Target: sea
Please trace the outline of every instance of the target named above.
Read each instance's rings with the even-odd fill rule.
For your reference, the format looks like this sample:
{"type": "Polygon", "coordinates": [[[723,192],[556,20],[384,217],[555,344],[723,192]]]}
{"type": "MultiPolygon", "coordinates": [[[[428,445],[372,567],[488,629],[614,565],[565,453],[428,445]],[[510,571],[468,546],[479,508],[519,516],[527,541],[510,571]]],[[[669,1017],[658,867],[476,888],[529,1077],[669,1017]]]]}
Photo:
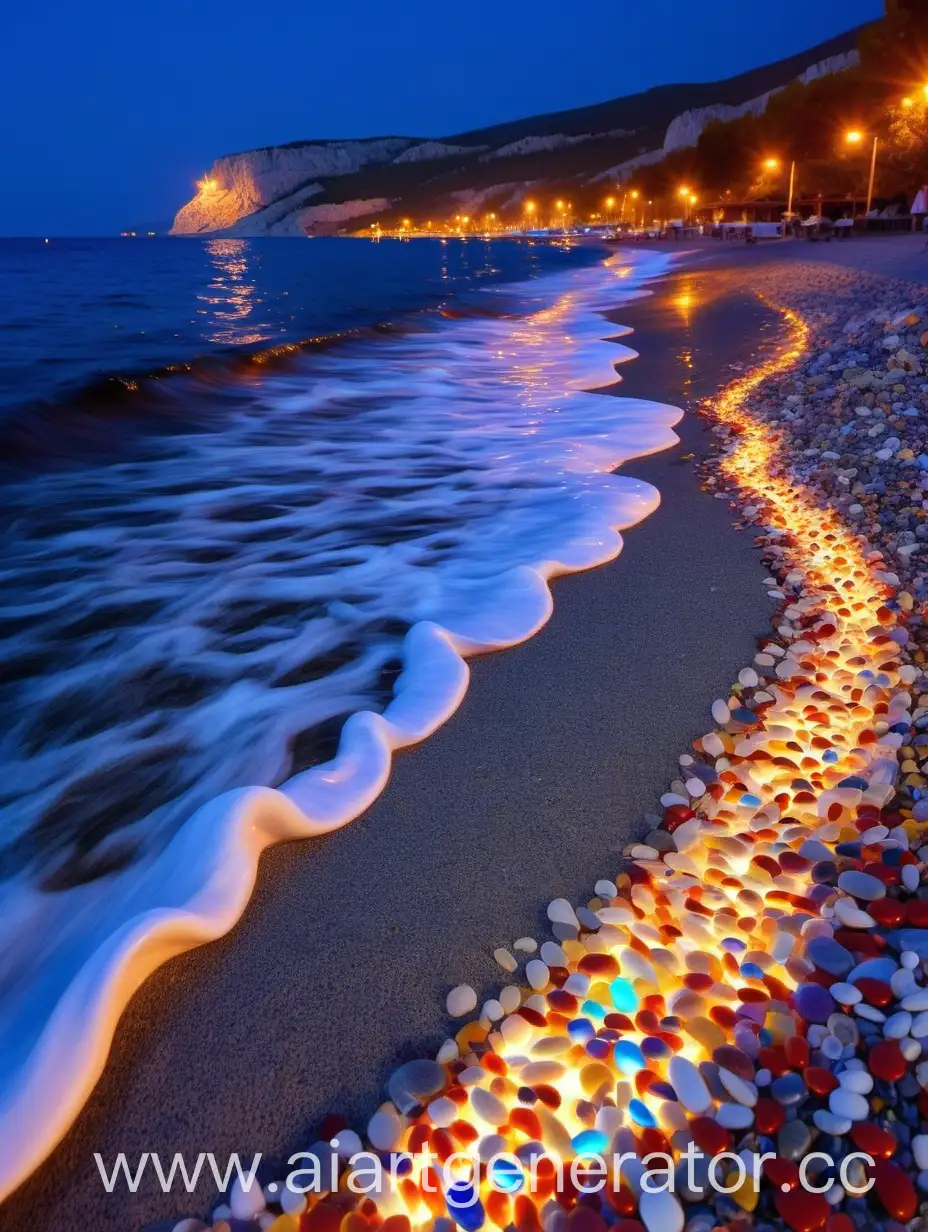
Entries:
{"type": "Polygon", "coordinates": [[[542,626],[551,612],[550,578],[615,558],[623,531],[657,507],[658,491],[615,468],[675,442],[676,407],[599,393],[636,354],[602,314],[645,294],[667,264],[660,254],[526,240],[140,239],[0,241],[0,656],[5,681],[0,710],[0,1154],[15,1173],[88,1087],[133,970],[157,966],[158,954],[225,932],[245,908],[261,847],[278,839],[323,833],[351,821],[385,788],[394,751],[426,737],[463,701],[469,655],[517,644],[542,626]]]}

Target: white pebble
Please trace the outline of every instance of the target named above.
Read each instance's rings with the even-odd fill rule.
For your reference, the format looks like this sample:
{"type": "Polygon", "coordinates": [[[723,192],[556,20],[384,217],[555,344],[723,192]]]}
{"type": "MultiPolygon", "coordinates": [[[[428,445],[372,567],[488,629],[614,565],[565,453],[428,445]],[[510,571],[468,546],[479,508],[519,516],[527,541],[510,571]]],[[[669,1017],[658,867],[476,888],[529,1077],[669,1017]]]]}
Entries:
{"type": "Polygon", "coordinates": [[[920,1057],[922,1050],[922,1046],[920,1041],[906,1037],[899,1042],[900,1050],[907,1061],[912,1062],[916,1060],[920,1057]]]}
{"type": "Polygon", "coordinates": [[[639,1202],[639,1215],[648,1232],[682,1232],[685,1221],[684,1213],[680,1203],[674,1194],[667,1189],[656,1193],[642,1192],[639,1202]]]}
{"type": "Polygon", "coordinates": [[[245,1189],[241,1175],[234,1182],[229,1199],[230,1214],[236,1219],[246,1221],[254,1218],[265,1210],[265,1202],[263,1192],[260,1185],[256,1181],[245,1189]]]}
{"type": "Polygon", "coordinates": [[[617,896],[618,892],[617,886],[613,882],[606,879],[600,879],[595,883],[594,890],[595,895],[601,898],[612,898],[617,896]]]}
{"type": "Polygon", "coordinates": [[[858,988],[851,984],[840,982],[831,986],[829,990],[834,998],[839,1004],[847,1006],[854,1005],[862,1000],[862,994],[858,988]]]}
{"type": "Polygon", "coordinates": [[[679,1100],[687,1110],[698,1114],[707,1111],[713,1103],[709,1090],[701,1074],[694,1064],[680,1055],[676,1055],[671,1058],[669,1066],[669,1080],[679,1100]]]}
{"type": "Polygon", "coordinates": [[[721,699],[717,699],[712,703],[711,712],[714,721],[720,725],[723,726],[729,722],[731,716],[729,708],[725,701],[721,699]]]}
{"type": "Polygon", "coordinates": [[[452,1099],[443,1096],[432,1101],[427,1108],[427,1115],[432,1125],[438,1128],[448,1128],[458,1117],[458,1108],[452,1099]]]}
{"type": "Polygon", "coordinates": [[[867,1119],[870,1115],[869,1103],[863,1095],[839,1087],[831,1092],[829,1099],[830,1110],[837,1116],[846,1118],[852,1121],[862,1121],[867,1119]]]}
{"type": "MultiPolygon", "coordinates": [[[[900,957],[901,964],[906,969],[913,970],[919,966],[919,957],[917,953],[913,951],[903,951],[900,957]]],[[[906,868],[911,866],[903,866],[906,868]]]]}
{"type": "Polygon", "coordinates": [[[523,937],[516,940],[513,945],[514,950],[524,953],[534,953],[538,948],[537,943],[532,937],[523,937]]]}
{"type": "Polygon", "coordinates": [[[477,1006],[477,995],[474,989],[468,985],[460,985],[451,990],[447,996],[446,1005],[448,1014],[452,1017],[461,1017],[472,1012],[477,1006]]]}
{"type": "Polygon", "coordinates": [[[566,967],[568,964],[568,959],[566,954],[562,947],[553,941],[546,941],[541,945],[540,956],[541,960],[549,966],[566,967]]]}
{"type": "Polygon", "coordinates": [[[436,1054],[436,1061],[441,1064],[447,1064],[459,1057],[459,1050],[457,1042],[451,1038],[443,1042],[436,1054]]]}
{"type": "Polygon", "coordinates": [[[900,1040],[908,1035],[913,1023],[912,1015],[906,1011],[900,1011],[891,1015],[884,1025],[883,1034],[888,1038],[900,1040]]]}
{"type": "Polygon", "coordinates": [[[518,963],[514,956],[505,948],[501,947],[494,950],[494,959],[501,968],[508,973],[512,973],[517,969],[518,963]]]}
{"type": "Polygon", "coordinates": [[[928,1012],[924,1011],[917,1014],[914,1018],[908,1034],[911,1034],[916,1039],[921,1039],[928,1035],[928,1012]]]}
{"type": "Polygon", "coordinates": [[[484,1004],[480,1013],[480,1018],[495,1022],[501,1019],[504,1015],[504,1011],[500,1002],[496,999],[488,999],[484,1004]]]}
{"type": "Polygon", "coordinates": [[[911,1141],[911,1146],[916,1164],[920,1171],[928,1170],[928,1134],[918,1134],[913,1137],[911,1141]]]}
{"type": "Polygon", "coordinates": [[[549,981],[549,970],[547,964],[539,959],[531,959],[526,965],[525,971],[526,977],[531,987],[537,991],[546,987],[549,981]]]}
{"type": "Polygon", "coordinates": [[[503,1102],[489,1091],[480,1087],[474,1087],[471,1091],[470,1100],[474,1111],[485,1121],[494,1126],[504,1125],[508,1118],[508,1110],[503,1102]]]}
{"type": "Polygon", "coordinates": [[[565,898],[557,898],[549,903],[547,910],[548,919],[554,923],[560,923],[579,930],[580,925],[573,908],[565,898]]]}
{"type": "Polygon", "coordinates": [[[521,1003],[521,992],[517,985],[508,985],[501,988],[498,999],[506,1014],[512,1014],[518,1009],[521,1003]]]}
{"type": "Polygon", "coordinates": [[[841,1073],[838,1077],[841,1088],[862,1095],[868,1095],[873,1089],[873,1078],[866,1070],[856,1069],[848,1069],[841,1073]]]}
{"type": "Polygon", "coordinates": [[[394,1147],[401,1137],[404,1131],[404,1125],[392,1105],[387,1105],[377,1110],[370,1120],[367,1129],[367,1137],[376,1150],[390,1151],[394,1147]]]}
{"type": "Polygon", "coordinates": [[[904,886],[910,893],[914,893],[918,889],[920,877],[919,871],[916,865],[910,864],[906,864],[902,866],[901,875],[902,882],[904,886]]]}

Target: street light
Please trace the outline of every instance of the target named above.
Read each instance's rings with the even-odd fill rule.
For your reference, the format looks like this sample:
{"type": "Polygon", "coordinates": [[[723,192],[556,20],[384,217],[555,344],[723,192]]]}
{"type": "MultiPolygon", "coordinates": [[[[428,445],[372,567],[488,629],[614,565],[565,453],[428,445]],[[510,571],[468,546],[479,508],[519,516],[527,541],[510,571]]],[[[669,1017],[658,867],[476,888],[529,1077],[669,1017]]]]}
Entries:
{"type": "MultiPolygon", "coordinates": [[[[791,219],[794,193],[796,161],[791,159],[788,198],[787,217],[791,219]]],[[[777,170],[780,166],[780,160],[775,157],[768,157],[764,163],[764,167],[768,170],[777,170]]]]}
{"type": "Polygon", "coordinates": [[[608,196],[605,201],[605,204],[607,208],[607,217],[611,216],[614,209],[615,203],[615,198],[612,196],[608,196]]]}
{"type": "Polygon", "coordinates": [[[529,200],[524,203],[524,209],[527,216],[527,227],[530,228],[537,207],[534,201],[529,200]]]}
{"type": "MultiPolygon", "coordinates": [[[[878,137],[874,134],[872,147],[865,218],[870,212],[873,195],[878,144],[878,137]]],[[[864,135],[860,130],[852,129],[845,132],[845,140],[848,145],[857,146],[862,143],[864,135]]]]}

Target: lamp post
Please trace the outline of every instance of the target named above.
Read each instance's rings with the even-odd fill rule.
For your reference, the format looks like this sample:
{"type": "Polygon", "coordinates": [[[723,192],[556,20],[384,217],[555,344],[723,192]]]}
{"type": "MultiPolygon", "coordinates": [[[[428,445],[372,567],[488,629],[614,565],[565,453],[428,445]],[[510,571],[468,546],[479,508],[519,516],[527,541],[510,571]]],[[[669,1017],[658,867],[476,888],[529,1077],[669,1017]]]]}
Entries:
{"type": "MultiPolygon", "coordinates": [[[[878,144],[878,137],[874,134],[872,146],[865,216],[869,215],[872,203],[874,186],[878,144]]],[[[864,134],[860,130],[852,129],[845,132],[845,140],[848,145],[855,146],[862,144],[864,134]]]]}
{"type": "MultiPolygon", "coordinates": [[[[790,167],[789,187],[788,192],[787,219],[791,220],[794,194],[796,165],[795,159],[792,159],[790,167]]],[[[779,168],[780,164],[780,160],[774,157],[768,157],[764,163],[764,167],[768,170],[775,170],[779,168]]]]}
{"type": "Polygon", "coordinates": [[[535,202],[530,200],[524,203],[524,209],[526,216],[526,231],[530,230],[533,217],[536,211],[536,206],[535,202]]]}

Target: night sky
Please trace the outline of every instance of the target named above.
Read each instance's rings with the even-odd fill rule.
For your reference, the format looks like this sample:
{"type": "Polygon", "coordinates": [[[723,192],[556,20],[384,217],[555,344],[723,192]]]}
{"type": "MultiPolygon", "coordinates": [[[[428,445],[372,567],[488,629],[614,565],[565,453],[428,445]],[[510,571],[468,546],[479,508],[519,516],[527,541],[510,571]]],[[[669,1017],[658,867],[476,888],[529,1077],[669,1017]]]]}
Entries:
{"type": "Polygon", "coordinates": [[[6,55],[0,81],[0,235],[92,235],[169,218],[192,193],[194,180],[222,153],[299,139],[391,134],[437,136],[532,114],[589,104],[671,81],[718,79],[799,51],[882,12],[881,0],[781,0],[774,5],[686,0],[573,0],[472,0],[468,3],[414,0],[265,0],[34,0],[7,5],[0,23],[6,55]]]}

